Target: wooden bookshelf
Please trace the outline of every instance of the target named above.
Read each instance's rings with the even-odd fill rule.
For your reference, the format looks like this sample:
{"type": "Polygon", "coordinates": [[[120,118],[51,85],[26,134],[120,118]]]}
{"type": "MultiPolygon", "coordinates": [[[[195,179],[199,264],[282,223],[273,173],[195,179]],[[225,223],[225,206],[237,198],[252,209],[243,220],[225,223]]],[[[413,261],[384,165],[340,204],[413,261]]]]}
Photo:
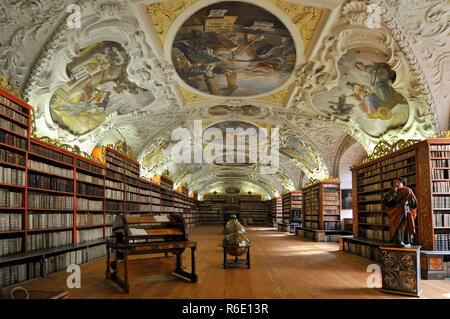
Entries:
{"type": "Polygon", "coordinates": [[[353,236],[343,238],[342,249],[377,261],[380,261],[379,245],[389,243],[389,221],[386,214],[387,210],[383,202],[384,195],[391,189],[391,181],[398,176],[403,177],[416,195],[418,202],[416,225],[417,231],[414,244],[422,246],[421,254],[422,272],[422,278],[436,278],[440,279],[450,276],[443,270],[444,260],[450,253],[450,138],[434,138],[419,142],[372,161],[352,168],[353,186],[353,236]]]}
{"type": "Polygon", "coordinates": [[[287,193],[282,196],[282,210],[283,218],[282,222],[284,227],[283,226],[283,230],[294,232],[294,227],[298,227],[301,226],[302,199],[302,194],[302,191],[292,192],[287,193]]]}
{"type": "Polygon", "coordinates": [[[282,205],[282,198],[280,197],[275,198],[271,199],[271,211],[273,223],[276,225],[277,224],[282,224],[282,218],[283,214],[282,205]]]}
{"type": "Polygon", "coordinates": [[[0,89],[0,171],[0,272],[0,288],[38,277],[56,271],[65,270],[69,264],[86,262],[105,255],[105,239],[111,235],[111,227],[117,213],[140,216],[156,213],[178,212],[189,218],[188,226],[196,225],[198,221],[198,201],[183,194],[173,192],[173,183],[163,180],[162,186],[140,178],[140,164],[109,147],[105,148],[105,163],[100,163],[37,139],[30,138],[30,106],[0,89]]]}
{"type": "Polygon", "coordinates": [[[339,240],[339,234],[342,234],[340,216],[341,218],[341,207],[340,182],[319,182],[303,188],[302,201],[302,227],[296,227],[295,231],[298,236],[321,241],[326,241],[330,242],[339,240]]]}

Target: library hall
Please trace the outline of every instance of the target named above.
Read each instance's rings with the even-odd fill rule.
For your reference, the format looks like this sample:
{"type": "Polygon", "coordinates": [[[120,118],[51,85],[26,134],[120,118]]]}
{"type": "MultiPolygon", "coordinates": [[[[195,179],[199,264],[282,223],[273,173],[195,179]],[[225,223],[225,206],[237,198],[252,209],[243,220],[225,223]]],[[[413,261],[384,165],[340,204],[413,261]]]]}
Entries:
{"type": "Polygon", "coordinates": [[[448,302],[450,298],[450,8],[449,0],[17,0],[0,2],[0,308],[27,298],[29,303],[61,298],[51,304],[110,302],[112,311],[124,301],[139,304],[141,299],[150,302],[143,309],[165,310],[167,318],[250,316],[274,317],[287,309],[296,311],[315,298],[335,309],[334,299],[344,302],[404,303],[448,302]]]}

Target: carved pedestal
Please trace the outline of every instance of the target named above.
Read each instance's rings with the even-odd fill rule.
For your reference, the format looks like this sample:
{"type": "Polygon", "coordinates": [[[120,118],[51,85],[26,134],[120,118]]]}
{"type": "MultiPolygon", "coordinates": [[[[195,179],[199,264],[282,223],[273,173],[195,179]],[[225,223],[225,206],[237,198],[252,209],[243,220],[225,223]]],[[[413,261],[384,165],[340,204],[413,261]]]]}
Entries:
{"type": "Polygon", "coordinates": [[[420,266],[420,246],[412,246],[408,248],[400,247],[386,247],[380,246],[382,257],[382,291],[386,292],[419,297],[422,291],[421,289],[420,266]]]}

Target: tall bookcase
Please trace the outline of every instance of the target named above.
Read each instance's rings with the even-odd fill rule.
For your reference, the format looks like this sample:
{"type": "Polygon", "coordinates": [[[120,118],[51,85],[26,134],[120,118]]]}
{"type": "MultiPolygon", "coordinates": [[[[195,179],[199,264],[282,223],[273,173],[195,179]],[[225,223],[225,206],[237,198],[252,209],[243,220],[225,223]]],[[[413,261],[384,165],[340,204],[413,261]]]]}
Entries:
{"type": "Polygon", "coordinates": [[[282,199],[281,197],[278,197],[271,199],[271,207],[272,218],[275,225],[282,224],[283,207],[282,206],[282,199]]]}
{"type": "Polygon", "coordinates": [[[366,163],[352,168],[353,188],[353,232],[354,236],[343,238],[342,249],[373,260],[380,261],[379,245],[389,243],[389,222],[383,200],[384,195],[391,189],[391,182],[396,177],[403,177],[416,195],[418,202],[416,225],[418,231],[415,237],[415,244],[421,245],[421,262],[422,277],[432,279],[450,277],[445,263],[449,263],[450,248],[450,138],[433,138],[419,142],[366,163]]]}
{"type": "Polygon", "coordinates": [[[176,211],[186,216],[191,216],[191,210],[198,215],[198,201],[183,194],[173,192],[172,187],[163,179],[162,187],[140,177],[140,166],[136,161],[106,146],[104,164],[71,152],[68,147],[58,147],[41,140],[30,138],[30,106],[0,89],[0,288],[45,275],[54,272],[66,269],[69,264],[79,264],[105,256],[105,239],[111,235],[111,226],[117,214],[143,216],[155,213],[176,211]]]}
{"type": "Polygon", "coordinates": [[[301,226],[302,199],[302,192],[301,191],[297,192],[291,192],[287,193],[282,196],[282,202],[283,224],[287,227],[290,232],[294,232],[294,227],[298,227],[301,226]]]}
{"type": "Polygon", "coordinates": [[[303,210],[302,215],[302,227],[296,227],[296,234],[300,236],[319,241],[338,241],[338,235],[342,234],[340,218],[341,216],[341,205],[340,182],[329,182],[321,181],[303,188],[302,206],[303,210]]]}

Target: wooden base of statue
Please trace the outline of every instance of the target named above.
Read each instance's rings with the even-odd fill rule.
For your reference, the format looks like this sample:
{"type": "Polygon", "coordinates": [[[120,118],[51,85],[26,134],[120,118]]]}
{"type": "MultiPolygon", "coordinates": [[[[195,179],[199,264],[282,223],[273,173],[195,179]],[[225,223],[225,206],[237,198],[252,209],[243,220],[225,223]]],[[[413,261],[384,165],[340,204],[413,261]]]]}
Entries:
{"type": "Polygon", "coordinates": [[[419,297],[422,291],[421,287],[420,256],[420,246],[400,247],[392,247],[380,246],[382,257],[382,287],[381,291],[391,293],[419,297]]]}
{"type": "Polygon", "coordinates": [[[219,244],[219,246],[223,248],[223,269],[232,268],[245,268],[250,269],[251,265],[250,260],[250,247],[254,245],[255,244],[251,244],[247,246],[239,246],[238,249],[246,248],[246,253],[243,254],[247,257],[244,259],[240,259],[239,256],[232,256],[235,257],[229,260],[228,257],[227,259],[228,255],[227,250],[232,249],[236,249],[236,247],[224,246],[223,244],[219,244]]]}

